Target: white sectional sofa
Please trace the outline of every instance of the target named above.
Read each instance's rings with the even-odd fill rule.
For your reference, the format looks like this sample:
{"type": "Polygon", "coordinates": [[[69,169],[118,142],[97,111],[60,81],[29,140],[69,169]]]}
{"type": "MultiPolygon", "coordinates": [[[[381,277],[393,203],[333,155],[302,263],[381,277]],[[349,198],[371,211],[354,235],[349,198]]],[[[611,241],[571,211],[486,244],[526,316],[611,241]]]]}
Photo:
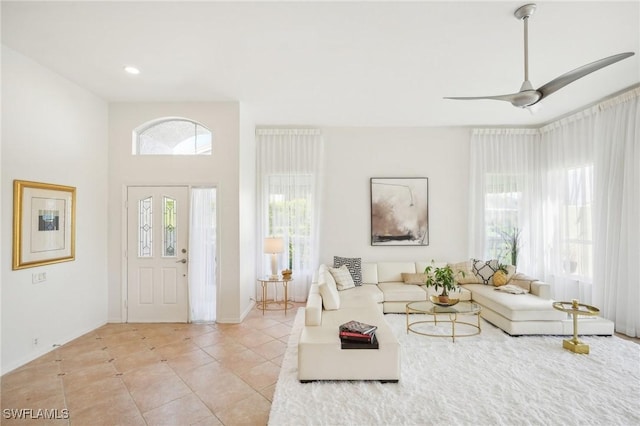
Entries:
{"type": "MultiPolygon", "coordinates": [[[[329,285],[327,278],[328,266],[321,265],[309,295],[305,311],[305,326],[301,333],[298,346],[298,379],[302,381],[323,380],[369,380],[396,381],[400,379],[400,368],[399,343],[383,319],[385,313],[405,313],[406,304],[412,301],[426,300],[435,290],[419,285],[404,284],[403,274],[421,273],[431,262],[378,262],[362,264],[362,285],[342,291],[333,290],[333,296],[327,296],[329,285]],[[374,350],[341,349],[337,326],[351,320],[357,320],[378,326],[377,335],[380,349],[374,350]]],[[[472,300],[482,306],[481,317],[512,335],[546,334],[559,335],[573,335],[573,320],[566,314],[552,308],[551,285],[517,273],[509,282],[526,290],[527,294],[512,294],[495,291],[495,286],[482,284],[462,284],[458,293],[451,296],[465,300],[472,300]]],[[[614,325],[611,321],[596,317],[580,317],[578,328],[580,334],[613,335],[614,325]]]]}

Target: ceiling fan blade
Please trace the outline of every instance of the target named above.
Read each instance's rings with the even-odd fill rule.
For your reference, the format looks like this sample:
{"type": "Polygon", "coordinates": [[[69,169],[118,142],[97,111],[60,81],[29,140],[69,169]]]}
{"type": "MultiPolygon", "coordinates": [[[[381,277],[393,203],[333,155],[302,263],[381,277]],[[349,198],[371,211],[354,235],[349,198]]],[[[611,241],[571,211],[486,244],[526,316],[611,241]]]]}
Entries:
{"type": "Polygon", "coordinates": [[[445,97],[445,99],[462,100],[497,100],[510,102],[514,106],[524,108],[532,105],[538,102],[542,96],[539,91],[536,91],[530,88],[530,83],[526,80],[523,84],[522,88],[519,92],[510,94],[493,96],[473,97],[445,97]]]}
{"type": "Polygon", "coordinates": [[[444,97],[444,99],[461,100],[498,100],[512,102],[514,98],[519,94],[517,93],[513,94],[490,96],[468,97],[444,97]]]}
{"type": "Polygon", "coordinates": [[[585,65],[568,72],[554,79],[540,87],[537,91],[542,94],[541,99],[546,97],[567,85],[595,71],[634,55],[634,52],[625,52],[601,59],[585,65]]]}

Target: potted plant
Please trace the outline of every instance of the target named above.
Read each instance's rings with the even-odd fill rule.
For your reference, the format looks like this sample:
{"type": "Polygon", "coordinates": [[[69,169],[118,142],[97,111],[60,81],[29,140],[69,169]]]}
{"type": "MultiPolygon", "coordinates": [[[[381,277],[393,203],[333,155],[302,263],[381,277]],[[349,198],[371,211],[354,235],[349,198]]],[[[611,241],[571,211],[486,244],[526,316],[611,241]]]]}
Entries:
{"type": "MultiPolygon", "coordinates": [[[[456,274],[449,265],[442,267],[438,267],[430,266],[426,267],[424,272],[427,276],[425,283],[427,287],[433,286],[437,292],[442,287],[442,291],[438,297],[439,302],[444,303],[449,303],[449,292],[454,291],[458,289],[458,285],[454,278],[456,274]]],[[[458,270],[458,272],[464,276],[464,272],[458,270]]]]}

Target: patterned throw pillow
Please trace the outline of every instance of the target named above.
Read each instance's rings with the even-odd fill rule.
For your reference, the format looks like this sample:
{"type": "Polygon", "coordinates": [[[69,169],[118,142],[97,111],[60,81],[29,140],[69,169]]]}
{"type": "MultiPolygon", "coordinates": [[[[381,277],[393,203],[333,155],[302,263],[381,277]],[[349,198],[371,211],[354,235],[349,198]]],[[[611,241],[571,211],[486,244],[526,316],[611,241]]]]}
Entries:
{"type": "Polygon", "coordinates": [[[494,259],[494,260],[485,261],[476,259],[472,259],[472,268],[474,275],[480,279],[484,285],[489,285],[489,284],[493,285],[493,281],[492,279],[494,274],[498,269],[498,261],[494,259]]]}
{"type": "Polygon", "coordinates": [[[401,274],[404,284],[423,285],[425,284],[427,278],[427,274],[423,273],[403,273],[405,272],[401,273],[401,274]]]}
{"type": "Polygon", "coordinates": [[[362,285],[362,263],[361,258],[349,258],[334,256],[334,263],[333,267],[338,268],[344,265],[346,265],[351,275],[356,287],[362,285]]]}
{"type": "Polygon", "coordinates": [[[331,274],[335,280],[338,290],[340,291],[355,287],[355,285],[349,270],[345,264],[339,268],[328,268],[331,274]]]}

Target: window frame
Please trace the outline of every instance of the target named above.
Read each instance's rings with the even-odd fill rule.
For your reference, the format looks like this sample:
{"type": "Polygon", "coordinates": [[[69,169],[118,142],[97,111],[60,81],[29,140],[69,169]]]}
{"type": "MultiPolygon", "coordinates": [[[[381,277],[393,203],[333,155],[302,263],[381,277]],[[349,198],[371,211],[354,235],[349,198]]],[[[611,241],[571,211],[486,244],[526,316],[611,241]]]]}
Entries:
{"type": "MultiPolygon", "coordinates": [[[[188,118],[180,117],[165,117],[153,120],[152,120],[141,125],[133,130],[132,143],[132,156],[209,156],[213,155],[213,146],[214,136],[213,131],[206,126],[199,122],[188,118]],[[186,154],[182,153],[178,154],[174,153],[144,153],[140,152],[140,139],[143,134],[154,127],[171,122],[185,122],[194,125],[194,152],[186,154]],[[204,129],[210,136],[210,142],[208,148],[199,152],[197,142],[198,128],[204,129]]],[[[173,147],[174,150],[176,146],[185,141],[181,141],[173,147]]]]}

